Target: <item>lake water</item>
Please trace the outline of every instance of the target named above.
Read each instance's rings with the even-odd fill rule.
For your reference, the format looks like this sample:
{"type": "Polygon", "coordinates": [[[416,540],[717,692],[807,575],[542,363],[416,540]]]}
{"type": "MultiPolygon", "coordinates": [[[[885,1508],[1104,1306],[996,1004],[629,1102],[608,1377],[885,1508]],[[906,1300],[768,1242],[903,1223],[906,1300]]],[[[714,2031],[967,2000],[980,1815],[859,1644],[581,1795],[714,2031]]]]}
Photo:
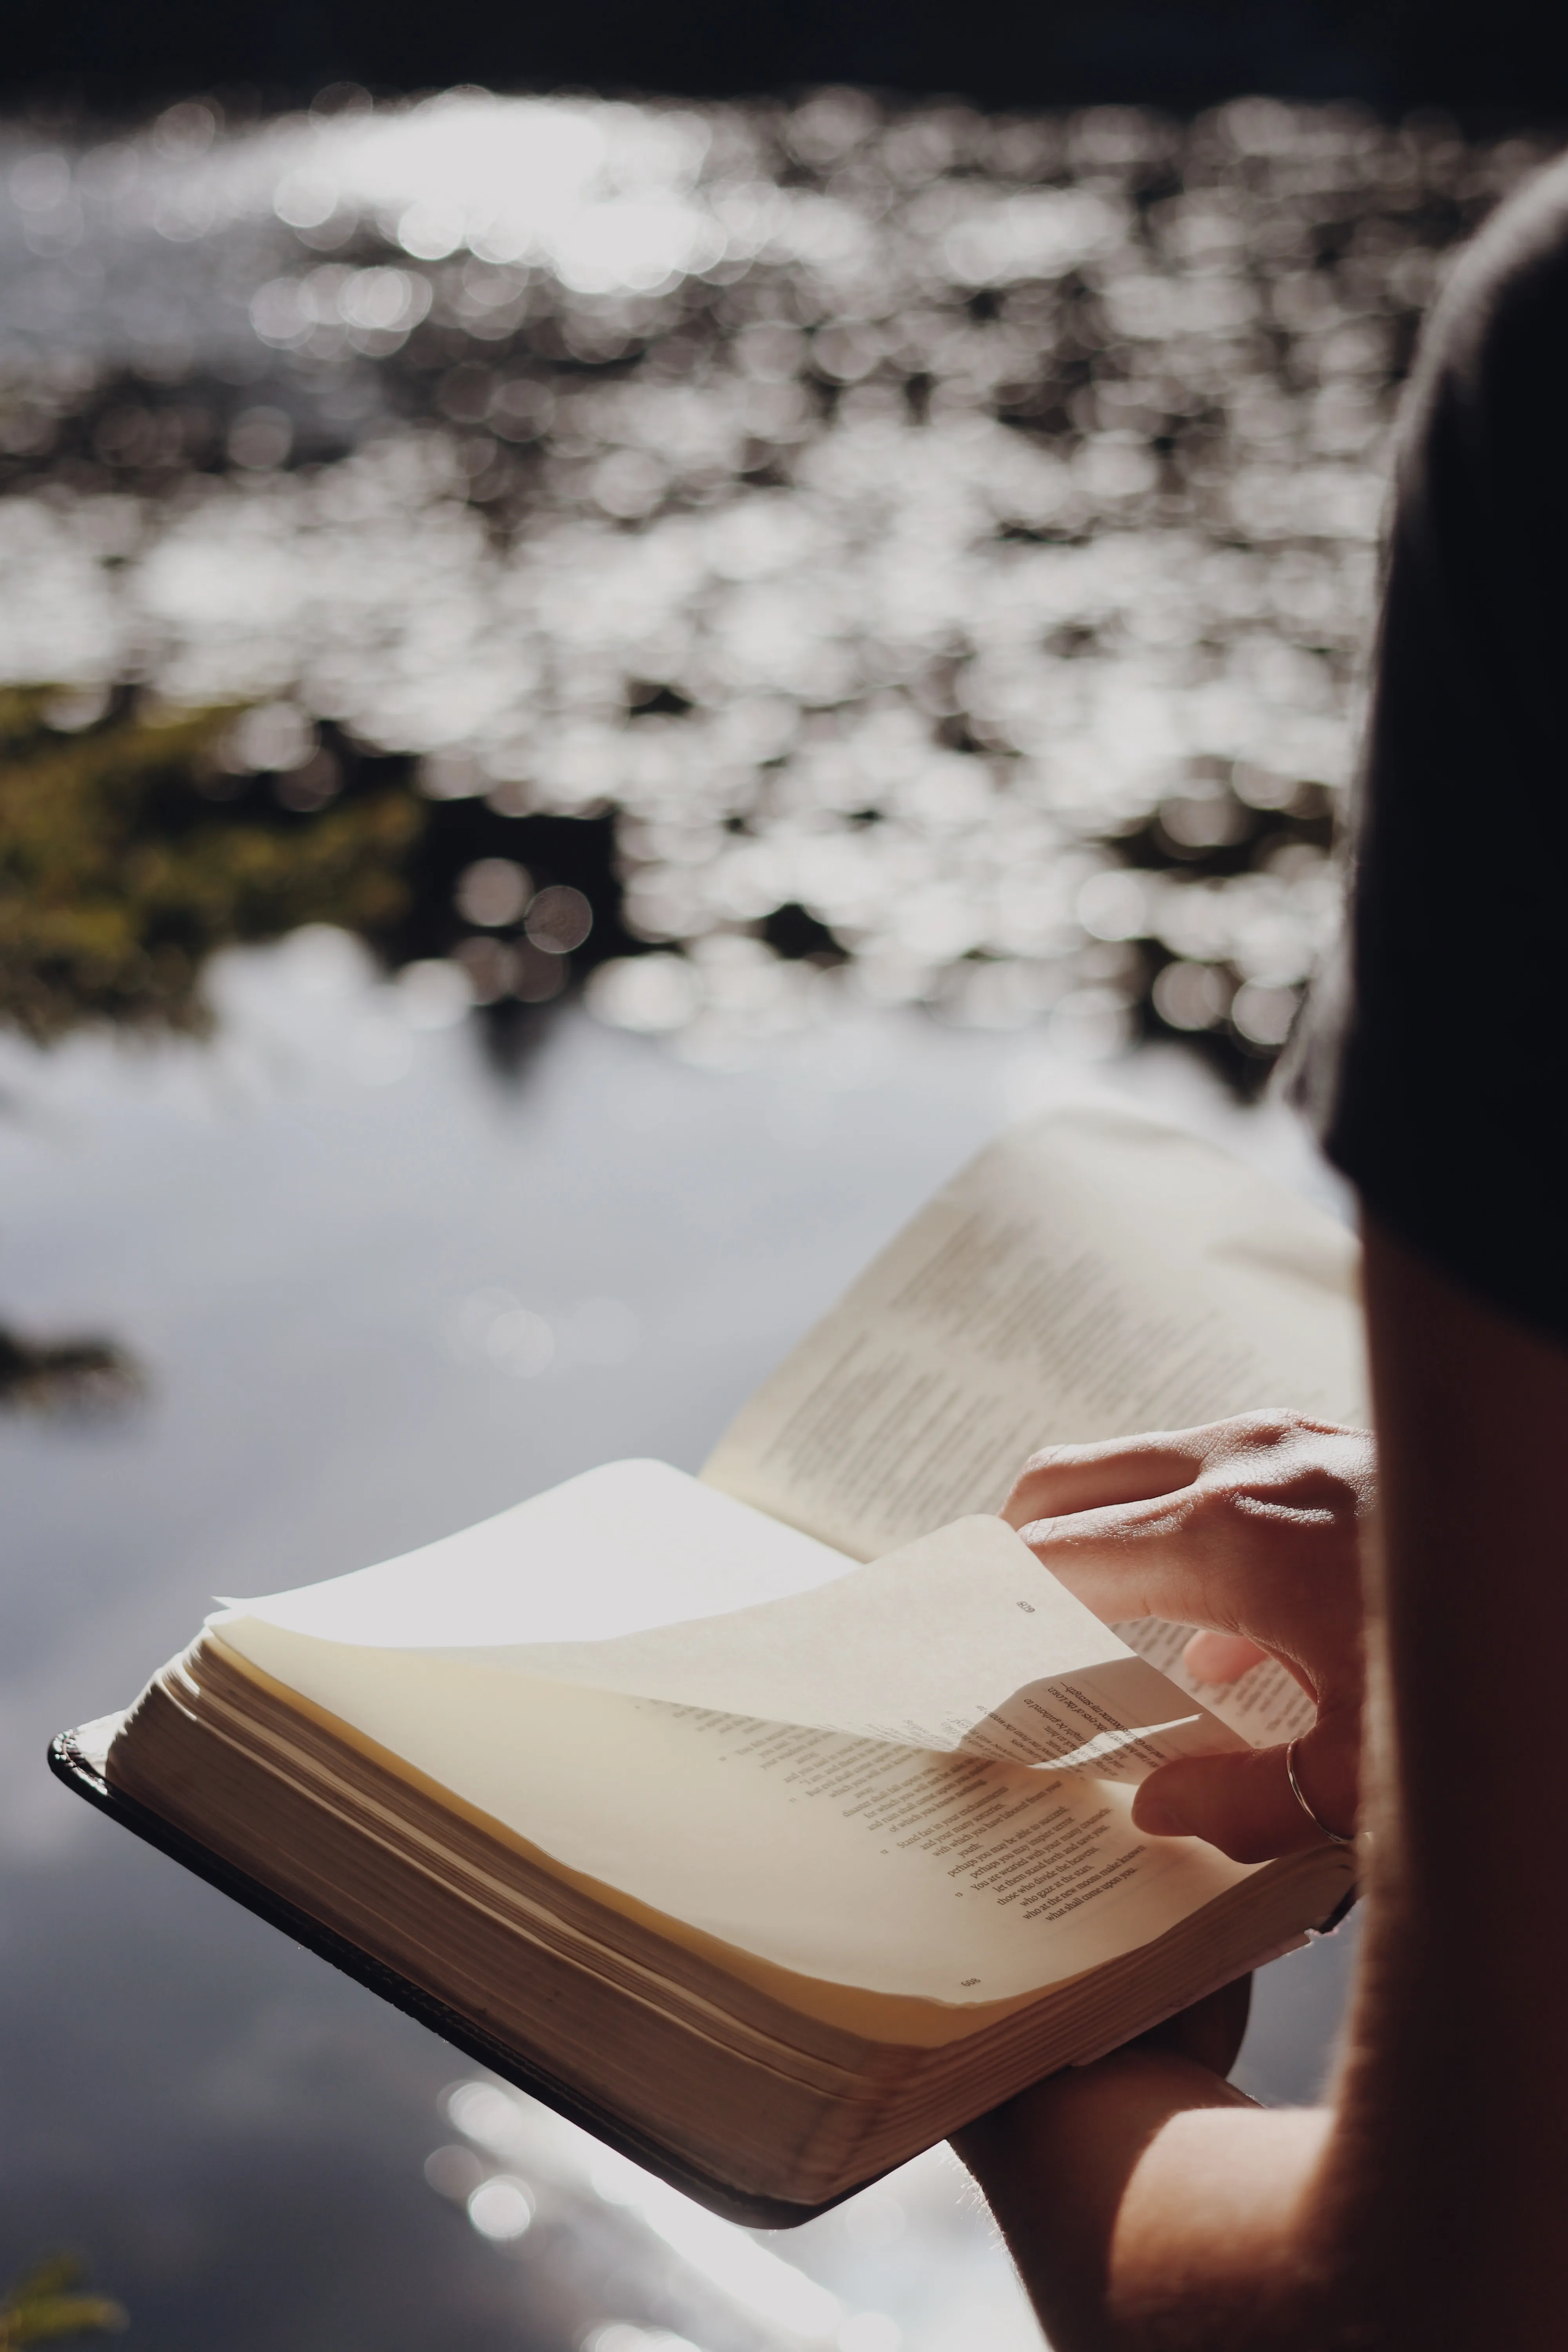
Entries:
{"type": "MultiPolygon", "coordinates": [[[[946,1030],[910,1013],[878,1013],[774,1042],[745,1070],[714,1070],[566,1010],[517,1082],[499,1083],[467,1023],[424,1030],[345,936],[321,929],[221,964],[216,1042],[141,1049],[85,1038],[46,1055],[11,1045],[0,1062],[0,1299],[25,1328],[109,1327],[145,1364],[146,1396],[113,1420],[0,1423],[6,1509],[0,1623],[4,1966],[0,1979],[0,2263],[76,2244],[132,2312],[136,2338],[177,2352],[423,2352],[426,2346],[650,2352],[671,2334],[705,2352],[784,2352],[823,2318],[802,2278],[838,2296],[840,2352],[1023,2352],[1039,2340],[962,2172],[939,2152],[808,2229],[767,2242],[790,2270],[752,2261],[742,2232],[704,2233],[536,2109],[470,2088],[476,2072],[424,2032],[88,1811],[47,1776],[42,1751],[52,1732],[120,1705],[188,1635],[216,1592],[276,1589],[402,1550],[609,1456],[647,1452],[694,1468],[732,1409],[899,1222],[1004,1119],[1096,1083],[1167,1110],[1331,1199],[1300,1137],[1279,1110],[1242,1110],[1176,1048],[1152,1050],[1090,1073],[1044,1041],[946,1030]],[[554,1352],[491,1345],[499,1316],[521,1307],[550,1327],[554,1352]]],[[[1354,1928],[1264,1970],[1239,2079],[1269,2099],[1310,2097],[1321,2076],[1354,1928]]]]}
{"type": "Polygon", "coordinates": [[[342,89],[308,112],[238,123],[199,97],[114,137],[0,124],[0,678],[57,688],[49,721],[65,740],[119,693],[152,719],[195,705],[248,704],[201,788],[301,831],[378,761],[417,782],[431,820],[409,954],[481,1001],[542,998],[563,972],[451,888],[458,856],[533,866],[533,825],[595,816],[613,829],[615,877],[587,949],[600,1014],[635,1028],[689,1029],[712,1058],[855,1004],[931,1003],[973,1027],[1195,1038],[1243,1084],[1258,1076],[1284,1036],[1335,899],[1325,853],[1332,800],[1350,772],[1391,413],[1420,317],[1454,246],[1554,142],[1521,136],[1471,142],[1434,114],[1393,126],[1356,110],[1244,100],[1187,124],[1127,108],[1000,119],[956,104],[899,109],[848,90],[742,105],[506,99],[470,89],[383,109],[342,89]]]}

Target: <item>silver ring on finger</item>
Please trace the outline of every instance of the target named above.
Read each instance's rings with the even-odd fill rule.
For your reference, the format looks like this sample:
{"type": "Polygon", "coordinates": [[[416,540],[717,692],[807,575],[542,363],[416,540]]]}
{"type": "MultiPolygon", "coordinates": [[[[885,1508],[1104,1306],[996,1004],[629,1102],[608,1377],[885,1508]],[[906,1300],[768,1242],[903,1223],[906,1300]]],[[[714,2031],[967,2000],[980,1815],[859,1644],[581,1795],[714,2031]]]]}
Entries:
{"type": "Polygon", "coordinates": [[[1300,1743],[1300,1735],[1289,1743],[1285,1751],[1286,1770],[1291,1791],[1301,1810],[1323,1838],[1334,1845],[1343,1848],[1354,1847],[1354,1835],[1343,1835],[1331,1829],[1318,1814],[1302,1790],[1296,1771],[1295,1752],[1300,1743]]]}

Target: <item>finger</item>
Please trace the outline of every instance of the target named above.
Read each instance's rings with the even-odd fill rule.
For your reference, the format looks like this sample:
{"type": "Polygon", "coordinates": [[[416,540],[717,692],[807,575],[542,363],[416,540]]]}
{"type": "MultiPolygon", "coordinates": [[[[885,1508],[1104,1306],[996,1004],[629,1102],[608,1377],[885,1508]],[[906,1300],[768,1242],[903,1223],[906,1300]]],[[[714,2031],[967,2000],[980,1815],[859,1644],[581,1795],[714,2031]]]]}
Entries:
{"type": "Polygon", "coordinates": [[[1202,1490],[1189,1486],[1143,1500],[1025,1522],[1017,1530],[1038,1561],[1107,1623],[1156,1616],[1177,1624],[1203,1625],[1231,1633],[1240,1631],[1231,1610],[1216,1616],[1215,1602],[1226,1590],[1228,1563],[1216,1539],[1215,1514],[1204,1511],[1202,1490]]]}
{"type": "Polygon", "coordinates": [[[1194,1681],[1202,1684],[1230,1684],[1267,1658],[1269,1654],[1247,1636],[1204,1629],[1192,1635],[1183,1652],[1183,1666],[1194,1681]]]}
{"type": "Polygon", "coordinates": [[[1203,1468],[1210,1430],[1201,1429],[1190,1432],[1153,1433],[1136,1437],[1041,1449],[1025,1463],[1003,1507],[1002,1516],[1016,1527],[1030,1520],[1149,1499],[1189,1485],[1203,1468]]]}
{"type": "Polygon", "coordinates": [[[1279,1528],[1266,1554],[1258,1550],[1257,1520],[1238,1512],[1226,1489],[1203,1482],[1152,1500],[1025,1524],[1018,1531],[1039,1562],[1104,1622],[1114,1624],[1148,1617],[1257,1642],[1316,1697],[1325,1697],[1324,1682],[1349,1671],[1360,1642],[1359,1594],[1352,1586],[1302,1574],[1301,1554],[1286,1543],[1279,1528]]]}
{"type": "MultiPolygon", "coordinates": [[[[1133,1826],[1154,1835],[1200,1836],[1239,1863],[1253,1863],[1309,1850],[1325,1843],[1323,1830],[1307,1814],[1290,1789],[1284,1747],[1180,1759],[1158,1769],[1139,1788],[1133,1804],[1133,1826]]],[[[1350,1726],[1321,1724],[1296,1745],[1297,1775],[1320,1822],[1348,1834],[1353,1831],[1356,1811],[1357,1744],[1350,1726]]]]}

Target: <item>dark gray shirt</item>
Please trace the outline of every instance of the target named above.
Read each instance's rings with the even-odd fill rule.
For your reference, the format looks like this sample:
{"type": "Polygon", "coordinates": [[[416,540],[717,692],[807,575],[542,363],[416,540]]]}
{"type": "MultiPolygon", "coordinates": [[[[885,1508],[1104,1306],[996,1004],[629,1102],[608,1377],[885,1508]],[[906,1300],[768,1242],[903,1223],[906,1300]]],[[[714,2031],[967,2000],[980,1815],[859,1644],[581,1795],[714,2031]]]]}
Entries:
{"type": "Polygon", "coordinates": [[[1499,214],[1461,259],[1428,324],[1403,414],[1394,513],[1366,751],[1352,814],[1350,915],[1342,949],[1315,988],[1295,1083],[1329,1153],[1385,1227],[1496,1306],[1568,1342],[1568,1199],[1564,1151],[1568,1080],[1568,163],[1544,173],[1499,214]]]}

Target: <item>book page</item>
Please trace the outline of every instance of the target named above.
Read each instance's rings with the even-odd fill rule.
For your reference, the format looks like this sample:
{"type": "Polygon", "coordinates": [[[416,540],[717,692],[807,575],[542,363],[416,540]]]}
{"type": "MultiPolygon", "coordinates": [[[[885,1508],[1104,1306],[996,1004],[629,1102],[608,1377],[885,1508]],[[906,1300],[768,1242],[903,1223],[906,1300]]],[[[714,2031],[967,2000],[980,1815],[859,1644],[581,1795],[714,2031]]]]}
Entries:
{"type": "Polygon", "coordinates": [[[1037,1561],[1016,1532],[996,1517],[973,1517],[869,1565],[856,1565],[659,1464],[627,1462],[590,1473],[462,1537],[375,1570],[226,1609],[208,1628],[291,1688],[310,1679],[312,1648],[327,1643],[444,1658],[515,1678],[521,1707],[542,1680],[906,1746],[1138,1779],[1173,1756],[1242,1744],[1236,1735],[1136,1654],[1037,1561]],[[732,1591],[774,1587],[773,1598],[696,1617],[689,1613],[699,1592],[710,1599],[703,1549],[719,1545],[732,1591]],[[816,1581],[779,1594],[787,1542],[801,1547],[794,1579],[816,1581]],[[634,1623],[584,1641],[557,1638],[572,1625],[625,1626],[629,1608],[634,1623]]]}
{"type": "Polygon", "coordinates": [[[958,2004],[1001,2001],[1088,1969],[1158,1934],[1247,1874],[1198,1842],[1141,1838],[1130,1822],[1130,1790],[1099,1776],[1138,1777],[1163,1756],[1236,1741],[1094,1618],[996,1517],[975,1517],[863,1567],[658,1463],[620,1463],[584,1475],[474,1530],[381,1567],[217,1612],[203,1635],[581,1875],[778,1965],[828,1982],[958,2004]],[[715,1611],[714,1594],[765,1596],[715,1611]]]}
{"type": "Polygon", "coordinates": [[[242,1642],[240,1655],[569,1869],[778,1966],[826,1981],[964,2006],[1006,2000],[1073,1976],[1157,1936],[1249,1874],[1199,1841],[1142,1838],[1131,1828],[1127,1788],[959,1754],[947,1754],[508,1675],[458,1660],[298,1638],[250,1618],[203,1639],[242,1642]]]}
{"type": "Polygon", "coordinates": [[[462,1654],[468,1659],[557,1681],[888,1743],[1135,1780],[1172,1757],[1246,1744],[1133,1651],[1037,1562],[1017,1534],[998,1518],[975,1516],[800,1595],[608,1642],[462,1654]]]}
{"type": "Polygon", "coordinates": [[[596,1642],[806,1591],[843,1575],[855,1564],[848,1556],[656,1460],[632,1459],[600,1465],[461,1531],[383,1562],[306,1587],[223,1606],[331,1639],[408,1648],[596,1642]]]}
{"type": "MultiPolygon", "coordinates": [[[[741,1412],[702,1470],[703,1479],[851,1555],[868,1559],[968,1513],[996,1510],[1026,1454],[1042,1445],[1188,1426],[1269,1404],[1352,1423],[1366,1418],[1355,1241],[1331,1219],[1279,1185],[1193,1137],[1119,1107],[1055,1110],[1003,1136],[921,1210],[741,1412]]],[[[1233,1686],[1199,1693],[1214,1712],[1256,1740],[1291,1736],[1312,1721],[1312,1704],[1281,1669],[1264,1664],[1233,1686]]],[[[1179,1663],[1185,1631],[1150,1622],[1119,1629],[1143,1655],[1195,1695],[1179,1663]]]]}

